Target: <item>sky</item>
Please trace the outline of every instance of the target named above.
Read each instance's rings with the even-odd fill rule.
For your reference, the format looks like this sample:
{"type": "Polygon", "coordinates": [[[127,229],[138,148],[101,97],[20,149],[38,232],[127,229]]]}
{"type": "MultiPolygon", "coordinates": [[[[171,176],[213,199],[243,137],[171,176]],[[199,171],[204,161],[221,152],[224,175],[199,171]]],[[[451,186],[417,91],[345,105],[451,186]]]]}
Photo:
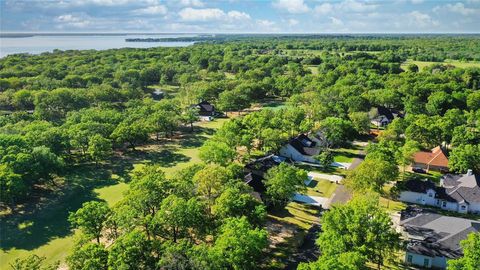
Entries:
{"type": "Polygon", "coordinates": [[[480,33],[480,0],[460,0],[456,1],[440,0],[301,0],[225,0],[219,1],[201,0],[21,0],[0,0],[0,32],[119,32],[174,33],[480,33]]]}

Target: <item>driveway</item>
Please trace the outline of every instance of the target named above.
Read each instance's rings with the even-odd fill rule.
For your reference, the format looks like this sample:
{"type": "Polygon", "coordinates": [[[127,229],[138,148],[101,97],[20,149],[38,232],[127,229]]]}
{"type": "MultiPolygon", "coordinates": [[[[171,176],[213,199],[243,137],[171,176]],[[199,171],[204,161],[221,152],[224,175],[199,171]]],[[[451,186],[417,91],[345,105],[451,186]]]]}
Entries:
{"type": "Polygon", "coordinates": [[[329,199],[329,198],[322,197],[318,196],[311,196],[297,193],[297,194],[294,195],[293,200],[299,202],[311,205],[320,206],[324,207],[327,203],[329,199]]]}
{"type": "Polygon", "coordinates": [[[323,179],[331,181],[331,182],[340,183],[343,178],[342,176],[327,174],[320,173],[314,172],[308,172],[308,176],[314,179],[323,179]]]}

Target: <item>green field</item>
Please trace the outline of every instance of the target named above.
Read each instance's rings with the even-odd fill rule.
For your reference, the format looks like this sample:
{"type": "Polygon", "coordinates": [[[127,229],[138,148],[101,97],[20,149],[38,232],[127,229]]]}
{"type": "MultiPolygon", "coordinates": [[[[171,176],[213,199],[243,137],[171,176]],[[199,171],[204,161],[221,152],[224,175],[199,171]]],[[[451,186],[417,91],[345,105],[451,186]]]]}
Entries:
{"type": "Polygon", "coordinates": [[[402,64],[401,67],[404,68],[409,64],[414,64],[418,66],[420,71],[427,67],[435,64],[452,65],[459,68],[464,68],[475,67],[480,68],[480,62],[463,62],[456,60],[447,60],[443,62],[434,62],[422,61],[408,60],[402,64]]]}
{"type": "Polygon", "coordinates": [[[312,196],[317,196],[330,198],[336,189],[338,185],[328,180],[323,179],[319,179],[317,180],[312,180],[310,184],[308,185],[306,194],[312,196]]]}
{"type": "Polygon", "coordinates": [[[356,146],[352,146],[348,148],[342,148],[336,149],[333,151],[334,157],[334,161],[336,162],[347,163],[351,163],[355,157],[359,157],[360,149],[356,146]]]}
{"type": "Polygon", "coordinates": [[[123,181],[128,179],[128,174],[130,170],[145,163],[154,162],[162,165],[167,176],[178,170],[200,161],[198,154],[198,149],[206,139],[228,119],[224,118],[209,122],[202,122],[195,125],[196,131],[192,134],[187,133],[181,138],[139,147],[136,151],[127,153],[124,157],[113,159],[111,163],[98,167],[91,165],[78,166],[65,176],[65,182],[70,183],[60,197],[55,199],[50,203],[28,209],[25,212],[1,217],[1,234],[0,269],[9,269],[9,265],[15,258],[27,256],[33,253],[47,258],[46,263],[62,261],[72,247],[75,233],[70,230],[67,219],[69,212],[78,210],[84,202],[92,200],[105,200],[109,205],[113,205],[122,199],[124,193],[128,188],[128,184],[123,181]]]}

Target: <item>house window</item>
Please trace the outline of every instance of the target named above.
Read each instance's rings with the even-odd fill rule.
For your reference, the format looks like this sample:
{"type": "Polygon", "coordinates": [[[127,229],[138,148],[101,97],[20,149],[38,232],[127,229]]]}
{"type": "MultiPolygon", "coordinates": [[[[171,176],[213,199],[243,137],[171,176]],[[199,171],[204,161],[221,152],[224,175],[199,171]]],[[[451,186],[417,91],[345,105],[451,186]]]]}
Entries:
{"type": "Polygon", "coordinates": [[[442,203],[442,207],[446,207],[447,204],[444,200],[442,203]]]}
{"type": "Polygon", "coordinates": [[[428,195],[429,197],[433,197],[433,193],[429,193],[428,195]]]}
{"type": "Polygon", "coordinates": [[[413,259],[413,256],[411,255],[407,255],[407,261],[408,263],[412,263],[413,259]]]}
{"type": "Polygon", "coordinates": [[[465,204],[464,206],[463,204],[461,207],[462,210],[465,210],[466,208],[465,204]]]}
{"type": "Polygon", "coordinates": [[[429,261],[430,263],[429,259],[424,259],[423,267],[424,265],[424,267],[428,267],[429,265],[429,261]]]}

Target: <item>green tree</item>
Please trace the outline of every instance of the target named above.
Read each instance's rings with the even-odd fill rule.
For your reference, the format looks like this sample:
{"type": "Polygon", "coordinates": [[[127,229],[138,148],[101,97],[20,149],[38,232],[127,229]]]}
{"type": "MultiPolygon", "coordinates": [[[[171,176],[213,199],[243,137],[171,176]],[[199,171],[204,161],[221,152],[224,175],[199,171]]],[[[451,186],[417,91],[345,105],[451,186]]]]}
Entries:
{"type": "Polygon", "coordinates": [[[17,200],[24,197],[27,194],[28,188],[23,179],[21,175],[16,173],[9,167],[5,164],[0,164],[0,201],[10,205],[14,205],[17,200]]]}
{"type": "Polygon", "coordinates": [[[87,244],[75,246],[73,250],[66,260],[70,270],[104,270],[108,269],[108,252],[103,245],[96,243],[85,243],[87,244]]]}
{"type": "Polygon", "coordinates": [[[315,158],[319,163],[321,165],[325,168],[327,168],[331,166],[331,165],[334,161],[334,157],[332,153],[329,149],[324,149],[319,155],[315,156],[315,158]]]}
{"type": "Polygon", "coordinates": [[[193,178],[195,184],[197,188],[197,194],[205,198],[210,208],[213,205],[214,201],[222,192],[226,183],[227,183],[229,179],[229,175],[227,169],[218,165],[211,164],[206,166],[195,174],[193,178]]]}
{"type": "Polygon", "coordinates": [[[381,192],[384,185],[389,182],[393,181],[397,178],[399,173],[398,168],[396,164],[384,159],[376,158],[368,158],[356,168],[347,175],[346,182],[347,186],[348,186],[354,190],[360,192],[368,191],[381,192]]]}
{"type": "Polygon", "coordinates": [[[319,131],[325,139],[328,147],[339,146],[344,144],[353,138],[353,127],[351,122],[340,118],[333,117],[329,117],[321,121],[320,125],[320,129],[319,131]]]}
{"type": "Polygon", "coordinates": [[[140,269],[146,270],[151,269],[155,269],[154,265],[155,261],[152,255],[152,244],[143,233],[137,230],[132,230],[119,237],[111,247],[108,256],[108,263],[109,269],[139,270],[140,269]]]}
{"type": "Polygon", "coordinates": [[[349,117],[352,123],[354,129],[360,134],[368,134],[370,131],[370,119],[367,112],[354,112],[349,114],[349,117]]]}
{"type": "Polygon", "coordinates": [[[471,270],[480,269],[480,233],[470,233],[467,238],[461,241],[460,244],[463,250],[463,257],[459,258],[460,259],[448,260],[447,263],[448,267],[446,268],[449,270],[471,270]]]}
{"type": "Polygon", "coordinates": [[[190,131],[193,132],[194,128],[193,123],[199,120],[199,114],[197,109],[189,107],[190,108],[185,109],[181,116],[181,120],[182,120],[184,124],[186,124],[190,125],[190,131]]]}
{"type": "Polygon", "coordinates": [[[264,257],[263,250],[268,246],[267,233],[265,229],[255,229],[250,225],[245,217],[239,218],[230,218],[222,226],[213,246],[211,252],[215,264],[218,264],[218,268],[212,267],[215,269],[233,269],[237,270],[244,269],[258,269],[260,260],[264,257]]]}
{"type": "Polygon", "coordinates": [[[276,206],[283,207],[292,199],[295,193],[302,192],[306,190],[305,182],[307,179],[307,172],[302,169],[298,169],[286,163],[282,163],[278,166],[274,167],[267,171],[265,178],[266,192],[269,202],[276,206]]]}
{"type": "Polygon", "coordinates": [[[199,156],[201,160],[207,163],[215,163],[224,166],[231,162],[235,158],[236,154],[235,150],[230,147],[225,143],[211,140],[207,140],[204,144],[199,150],[199,156]]]}
{"type": "Polygon", "coordinates": [[[188,200],[178,197],[175,195],[171,195],[163,200],[159,210],[155,215],[152,222],[154,227],[158,231],[157,235],[161,235],[163,238],[167,238],[176,243],[178,239],[184,238],[188,236],[190,232],[197,232],[196,235],[204,229],[204,209],[200,202],[199,203],[195,197],[188,200]]]}
{"type": "Polygon", "coordinates": [[[112,133],[111,136],[114,139],[119,143],[123,143],[128,142],[134,151],[135,150],[135,146],[139,144],[147,141],[149,137],[149,133],[151,130],[150,126],[144,120],[132,118],[127,118],[118,125],[112,133]]]}
{"type": "Polygon", "coordinates": [[[378,204],[378,196],[369,195],[369,196],[358,197],[344,205],[339,205],[324,214],[322,218],[322,232],[317,242],[322,252],[322,257],[328,258],[342,254],[346,252],[357,252],[375,264],[380,268],[386,258],[390,256],[400,248],[400,235],[396,232],[392,226],[392,222],[388,213],[382,210],[378,204]]]}
{"type": "Polygon", "coordinates": [[[112,145],[111,141],[98,134],[95,135],[89,138],[89,140],[87,152],[92,160],[94,160],[97,165],[99,161],[100,161],[105,159],[109,157],[112,152],[112,145]]]}
{"type": "Polygon", "coordinates": [[[329,256],[321,256],[317,261],[309,263],[300,263],[297,269],[300,270],[357,270],[366,268],[365,265],[366,261],[365,257],[358,252],[346,252],[341,254],[329,256]]]}
{"type": "Polygon", "coordinates": [[[252,225],[259,226],[263,225],[266,217],[266,209],[262,202],[252,196],[248,189],[234,186],[226,188],[220,196],[216,199],[212,209],[213,214],[221,220],[225,220],[230,217],[240,217],[245,216],[252,225]]]}
{"type": "Polygon", "coordinates": [[[97,243],[100,243],[100,238],[106,222],[111,212],[106,202],[89,201],[82,204],[82,208],[79,209],[75,212],[70,213],[69,220],[75,227],[79,228],[83,231],[86,236],[96,239],[97,243]]]}
{"type": "Polygon", "coordinates": [[[399,165],[402,166],[402,179],[405,179],[406,167],[411,164],[412,164],[414,154],[420,150],[420,148],[417,142],[413,141],[407,141],[396,153],[396,159],[399,165]]]}
{"type": "Polygon", "coordinates": [[[464,145],[460,145],[452,149],[449,159],[449,169],[456,172],[463,173],[470,169],[471,169],[475,172],[480,173],[480,145],[474,145],[466,144],[464,145]]]}

